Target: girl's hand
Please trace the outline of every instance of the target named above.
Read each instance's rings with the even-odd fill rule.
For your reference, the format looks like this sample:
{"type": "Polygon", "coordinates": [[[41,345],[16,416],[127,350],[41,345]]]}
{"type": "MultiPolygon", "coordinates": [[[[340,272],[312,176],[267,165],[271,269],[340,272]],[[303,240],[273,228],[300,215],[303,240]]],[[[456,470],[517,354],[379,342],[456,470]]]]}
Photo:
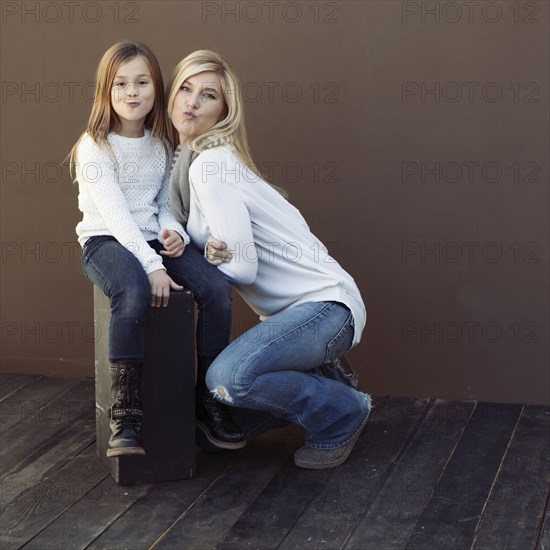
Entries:
{"type": "Polygon", "coordinates": [[[162,234],[164,250],[160,252],[160,254],[175,258],[180,256],[183,254],[185,247],[182,237],[176,231],[172,230],[165,229],[162,234]]]}
{"type": "Polygon", "coordinates": [[[217,266],[223,263],[227,263],[232,260],[233,256],[227,249],[227,243],[218,240],[213,236],[211,236],[208,241],[205,248],[207,261],[212,265],[217,266]]]}
{"type": "Polygon", "coordinates": [[[182,286],[176,284],[168,275],[164,270],[160,269],[153,272],[148,275],[151,288],[151,306],[154,307],[167,306],[169,301],[170,289],[179,290],[183,290],[182,286]]]}

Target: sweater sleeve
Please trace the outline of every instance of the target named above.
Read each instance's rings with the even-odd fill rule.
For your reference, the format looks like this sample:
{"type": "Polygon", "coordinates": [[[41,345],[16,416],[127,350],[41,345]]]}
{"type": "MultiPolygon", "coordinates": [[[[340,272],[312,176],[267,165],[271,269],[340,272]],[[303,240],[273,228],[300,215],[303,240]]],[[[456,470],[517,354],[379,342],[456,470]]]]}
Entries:
{"type": "Polygon", "coordinates": [[[177,221],[172,211],[170,206],[169,183],[169,179],[171,159],[167,157],[167,167],[161,188],[157,196],[157,204],[159,211],[158,216],[158,220],[160,227],[158,238],[159,242],[163,242],[162,234],[165,229],[176,231],[182,237],[186,246],[190,243],[190,238],[180,222],[177,221]]]}
{"type": "Polygon", "coordinates": [[[102,147],[94,142],[88,135],[81,143],[78,149],[77,179],[82,191],[86,192],[102,218],[109,233],[113,235],[119,243],[135,255],[142,265],[147,274],[160,269],[164,269],[162,258],[150,247],[132,216],[126,200],[118,182],[118,172],[116,164],[106,147],[102,147]]]}
{"type": "Polygon", "coordinates": [[[216,148],[201,153],[192,164],[189,171],[190,185],[212,235],[227,244],[227,248],[234,256],[229,263],[221,264],[218,268],[235,284],[247,285],[253,283],[256,277],[258,266],[257,252],[255,247],[250,214],[238,184],[242,179],[246,169],[236,156],[221,148],[216,148]]]}

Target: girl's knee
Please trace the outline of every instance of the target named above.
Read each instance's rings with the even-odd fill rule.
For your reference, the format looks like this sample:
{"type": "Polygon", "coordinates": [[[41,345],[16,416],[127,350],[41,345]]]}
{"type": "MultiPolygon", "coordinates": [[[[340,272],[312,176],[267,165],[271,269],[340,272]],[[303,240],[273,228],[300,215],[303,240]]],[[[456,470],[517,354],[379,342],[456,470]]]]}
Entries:
{"type": "Polygon", "coordinates": [[[220,310],[231,309],[232,304],[231,291],[231,287],[227,280],[223,276],[223,278],[212,281],[210,283],[206,288],[202,299],[205,305],[214,306],[220,310]]]}
{"type": "Polygon", "coordinates": [[[147,312],[150,301],[150,287],[141,285],[132,285],[119,290],[111,299],[114,306],[122,309],[126,314],[133,315],[131,314],[139,315],[140,313],[147,312]]]}

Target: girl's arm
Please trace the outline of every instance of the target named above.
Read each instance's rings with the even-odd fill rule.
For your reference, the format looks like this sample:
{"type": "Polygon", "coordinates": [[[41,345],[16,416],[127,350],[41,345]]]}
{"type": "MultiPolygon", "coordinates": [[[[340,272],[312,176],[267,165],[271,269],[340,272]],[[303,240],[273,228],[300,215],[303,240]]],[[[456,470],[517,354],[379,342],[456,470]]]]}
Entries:
{"type": "Polygon", "coordinates": [[[220,147],[201,153],[190,167],[189,176],[192,194],[194,193],[206,222],[213,237],[227,244],[227,249],[232,255],[231,262],[219,264],[218,268],[234,283],[244,285],[253,283],[256,277],[258,266],[258,260],[254,240],[250,215],[239,188],[245,168],[235,156],[220,147]]]}
{"type": "Polygon", "coordinates": [[[90,137],[85,137],[78,148],[77,163],[77,178],[79,185],[87,193],[100,215],[107,229],[117,240],[121,244],[136,256],[147,274],[160,269],[164,269],[161,256],[156,253],[149,245],[131,214],[126,200],[118,183],[116,165],[108,150],[95,143],[90,137]]]}

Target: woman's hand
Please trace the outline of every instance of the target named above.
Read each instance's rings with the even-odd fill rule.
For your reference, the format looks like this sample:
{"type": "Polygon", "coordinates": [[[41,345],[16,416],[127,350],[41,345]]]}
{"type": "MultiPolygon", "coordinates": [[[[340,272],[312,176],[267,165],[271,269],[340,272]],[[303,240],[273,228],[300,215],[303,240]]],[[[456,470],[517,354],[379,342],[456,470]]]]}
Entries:
{"type": "Polygon", "coordinates": [[[183,287],[174,282],[163,269],[162,269],[151,272],[148,276],[151,288],[151,306],[154,307],[167,306],[169,301],[170,289],[179,290],[183,290],[183,287]]]}
{"type": "Polygon", "coordinates": [[[223,263],[227,263],[232,260],[233,256],[227,249],[227,244],[223,242],[218,240],[213,236],[211,236],[208,241],[205,248],[207,261],[212,265],[217,266],[223,263]]]}
{"type": "Polygon", "coordinates": [[[161,255],[165,255],[171,257],[176,258],[182,255],[185,249],[185,245],[181,236],[176,231],[172,230],[165,229],[162,234],[164,250],[159,252],[161,255]]]}

